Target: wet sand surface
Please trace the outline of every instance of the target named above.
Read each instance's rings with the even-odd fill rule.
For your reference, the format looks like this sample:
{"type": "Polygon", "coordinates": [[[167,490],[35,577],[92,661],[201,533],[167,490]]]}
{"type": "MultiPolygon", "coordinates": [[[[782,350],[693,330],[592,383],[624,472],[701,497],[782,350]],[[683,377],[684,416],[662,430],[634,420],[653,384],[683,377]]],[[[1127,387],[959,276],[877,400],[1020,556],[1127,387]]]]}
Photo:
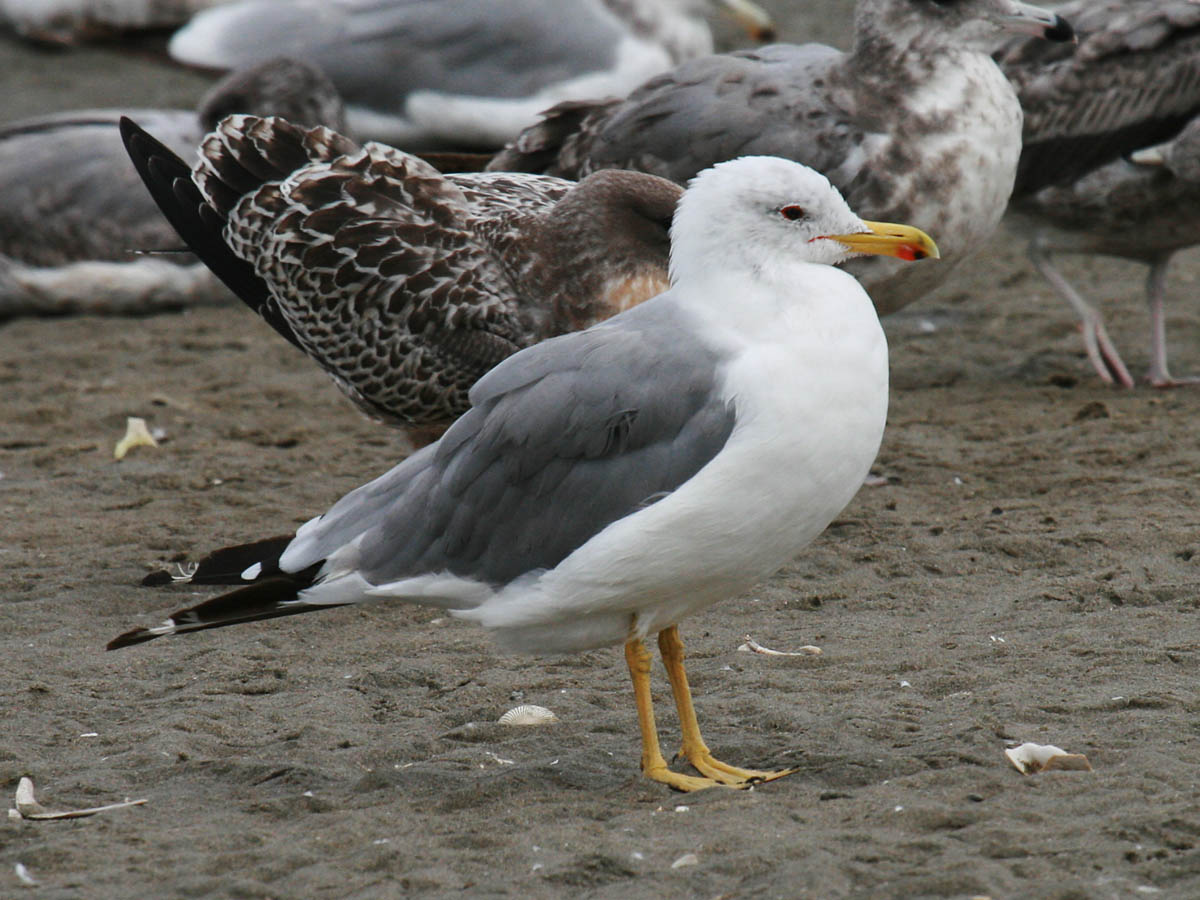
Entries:
{"type": "MultiPolygon", "coordinates": [[[[194,589],[137,587],[145,572],[228,543],[286,532],[399,459],[401,441],[353,411],[323,375],[246,310],[232,306],[141,318],[22,319],[0,326],[0,697],[0,783],[11,798],[20,776],[31,775],[46,806],[74,808],[145,796],[146,805],[67,822],[7,821],[0,829],[0,896],[52,898],[212,897],[967,898],[1200,897],[1200,389],[1119,391],[1100,384],[1087,365],[1068,309],[1025,264],[1021,237],[1006,232],[941,295],[887,320],[894,381],[889,426],[876,468],[889,484],[863,490],[827,533],[774,578],[682,624],[702,726],[717,757],[749,766],[799,768],[792,777],[749,791],[678,795],[638,777],[636,724],[627,672],[619,650],[537,659],[498,655],[482,632],[432,611],[395,604],[275,620],[105,654],[106,640],[203,595],[194,589]],[[1086,754],[1095,771],[1020,775],[1002,755],[1009,743],[1029,740],[1086,754]],[[114,463],[111,450],[132,414],[166,430],[168,440],[114,463]],[[561,722],[535,730],[493,724],[517,702],[551,707],[561,722]],[[737,651],[746,633],[770,648],[822,647],[820,657],[775,657],[737,651]]],[[[4,43],[0,120],[70,105],[191,103],[208,81],[113,47],[50,56],[4,43]]],[[[1099,299],[1131,369],[1146,366],[1142,268],[1103,260],[1064,265],[1086,295],[1099,299]]],[[[1200,372],[1199,259],[1193,253],[1174,266],[1170,336],[1174,370],[1200,372]]],[[[841,40],[846,2],[827,2],[790,15],[784,37],[841,40]]],[[[655,673],[660,730],[670,748],[677,724],[660,670],[655,673]]]]}

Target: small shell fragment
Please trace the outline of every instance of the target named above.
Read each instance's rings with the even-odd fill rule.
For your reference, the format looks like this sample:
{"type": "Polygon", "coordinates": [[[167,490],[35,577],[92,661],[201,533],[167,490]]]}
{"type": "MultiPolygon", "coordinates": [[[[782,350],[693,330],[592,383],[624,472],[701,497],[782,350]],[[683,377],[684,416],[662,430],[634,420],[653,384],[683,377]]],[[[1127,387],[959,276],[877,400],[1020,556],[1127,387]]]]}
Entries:
{"type": "Polygon", "coordinates": [[[758,653],[763,655],[792,657],[805,656],[814,656],[821,655],[823,651],[819,647],[812,645],[801,646],[798,651],[780,651],[768,648],[754,641],[748,633],[744,638],[744,643],[737,647],[737,651],[758,653]]]}
{"type": "Polygon", "coordinates": [[[697,854],[690,852],[681,856],[672,862],[671,869],[677,869],[685,867],[692,866],[699,864],[699,858],[697,854]]]}
{"type": "Polygon", "coordinates": [[[557,716],[550,710],[544,707],[535,705],[519,705],[505,712],[498,720],[499,724],[515,726],[532,726],[553,724],[558,721],[557,716]]]}
{"type": "Polygon", "coordinates": [[[31,874],[25,865],[21,862],[17,862],[14,867],[15,874],[21,883],[27,886],[35,886],[39,883],[31,874]]]}
{"type": "Polygon", "coordinates": [[[116,445],[114,449],[114,459],[119,460],[123,459],[128,452],[135,447],[142,446],[158,447],[158,443],[148,428],[145,420],[138,417],[127,417],[127,430],[124,436],[116,445]]]}
{"type": "Polygon", "coordinates": [[[1026,775],[1049,770],[1065,770],[1092,771],[1091,765],[1084,754],[1072,754],[1054,745],[1043,745],[1027,742],[1015,747],[1009,748],[1004,751],[1007,758],[1019,771],[1026,775]]]}
{"type": "Polygon", "coordinates": [[[111,810],[144,804],[147,800],[141,799],[88,808],[60,811],[51,811],[42,806],[35,798],[33,782],[29,777],[22,777],[19,781],[15,798],[16,813],[23,819],[42,820],[76,818],[84,817],[111,810]]]}

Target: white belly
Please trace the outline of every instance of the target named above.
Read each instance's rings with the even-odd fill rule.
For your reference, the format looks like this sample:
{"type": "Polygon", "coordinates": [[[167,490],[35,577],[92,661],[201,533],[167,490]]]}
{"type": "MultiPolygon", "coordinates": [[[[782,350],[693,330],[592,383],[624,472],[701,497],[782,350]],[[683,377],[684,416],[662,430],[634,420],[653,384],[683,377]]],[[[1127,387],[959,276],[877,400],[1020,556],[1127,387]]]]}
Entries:
{"type": "MultiPolygon", "coordinates": [[[[884,336],[864,295],[861,303],[835,313],[778,321],[721,372],[727,399],[736,405],[737,423],[723,452],[670,496],[607,527],[550,571],[507,587],[475,609],[458,613],[495,630],[502,644],[527,651],[564,651],[616,644],[628,639],[632,624],[641,636],[663,629],[690,613],[743,590],[783,565],[823,530],[857,492],[877,452],[887,413],[887,352],[884,336]]],[[[824,269],[835,282],[849,280],[845,273],[824,269]]]]}

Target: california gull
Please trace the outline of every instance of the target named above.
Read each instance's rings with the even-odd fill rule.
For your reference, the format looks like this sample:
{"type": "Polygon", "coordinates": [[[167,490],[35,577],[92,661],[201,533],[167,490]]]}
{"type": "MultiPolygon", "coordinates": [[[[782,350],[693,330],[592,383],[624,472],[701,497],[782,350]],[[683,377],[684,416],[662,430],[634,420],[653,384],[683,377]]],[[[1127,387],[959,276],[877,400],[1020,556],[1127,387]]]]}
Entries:
{"type": "Polygon", "coordinates": [[[543,342],[506,359],[473,387],[471,409],[441,439],[341,500],[292,536],[221,550],[200,563],[192,581],[246,586],[174,614],[162,625],[132,629],[109,643],[110,650],[168,635],[385,598],[438,607],[488,628],[508,650],[536,653],[570,652],[623,644],[635,689],[645,776],[682,790],[757,783],[789,774],[741,769],[714,760],[700,735],[684,671],[679,620],[747,587],[784,564],[813,539],[854,496],[877,452],[885,422],[888,394],[887,346],[876,313],[860,284],[831,265],[857,252],[890,254],[910,259],[937,254],[930,238],[913,228],[862,222],[821,175],[790,161],[754,156],[718,165],[693,179],[672,222],[671,290],[597,326],[543,342]],[[680,717],[684,754],[700,776],[671,772],[660,751],[650,696],[648,637],[656,634],[680,717]]]}
{"type": "Polygon", "coordinates": [[[444,176],[416,157],[377,143],[360,146],[328,128],[302,129],[281,119],[233,116],[203,140],[195,172],[133,124],[125,127],[129,152],[146,183],[181,236],[230,288],[279,332],[323,367],[359,407],[372,417],[405,427],[418,445],[437,434],[468,408],[468,391],[476,380],[504,357],[547,337],[584,328],[666,290],[669,225],[682,189],[663,178],[634,172],[603,171],[577,184],[548,176],[482,173],[444,176]]]}
{"type": "Polygon", "coordinates": [[[139,255],[137,251],[177,251],[181,242],[144,189],[123,148],[118,129],[122,114],[135,115],[181,155],[194,160],[198,142],[214,123],[232,112],[279,113],[302,123],[340,125],[341,105],[335,89],[318,69],[296,60],[274,59],[225,77],[208,92],[196,111],[155,109],[88,109],[41,116],[0,126],[0,318],[81,311],[144,313],[159,308],[230,300],[228,291],[188,253],[139,255]]]}
{"type": "MultiPolygon", "coordinates": [[[[861,0],[856,8],[854,47],[846,54],[825,45],[780,45],[690,61],[644,84],[624,100],[559,106],[494,159],[488,169],[544,172],[574,179],[602,168],[636,168],[681,182],[708,165],[744,154],[770,154],[795,159],[826,174],[855,208],[873,217],[944,229],[942,246],[945,262],[959,263],[994,233],[1011,192],[1021,145],[1021,112],[1014,90],[988,54],[1001,30],[1031,31],[1054,40],[1070,39],[1070,27],[1054,13],[1010,0],[861,0]]],[[[848,267],[865,283],[881,314],[888,314],[929,293],[948,276],[952,265],[909,267],[873,258],[848,267]]]]}
{"type": "Polygon", "coordinates": [[[1200,60],[1200,1],[1118,0],[1077,2],[1061,9],[1078,27],[1080,41],[1075,49],[1012,41],[997,57],[1016,86],[1026,113],[1025,140],[1013,202],[1014,214],[1034,231],[1029,251],[1034,264],[1079,316],[1088,357],[1102,379],[1133,388],[1134,380],[1107,334],[1101,314],[1073,287],[1051,261],[1054,253],[1106,254],[1138,261],[1151,267],[1146,287],[1151,323],[1149,382],[1160,387],[1196,380],[1172,377],[1168,369],[1165,336],[1166,270],[1175,251],[1200,243],[1200,60]]]}
{"type": "Polygon", "coordinates": [[[326,71],[347,100],[351,133],[411,149],[441,147],[494,149],[503,145],[548,107],[560,101],[627,93],[641,82],[679,62],[713,51],[712,36],[703,14],[718,4],[733,12],[754,34],[769,34],[770,20],[751,0],[239,0],[201,13],[171,39],[170,53],[182,63],[224,69],[283,52],[310,60],[326,71]]]}

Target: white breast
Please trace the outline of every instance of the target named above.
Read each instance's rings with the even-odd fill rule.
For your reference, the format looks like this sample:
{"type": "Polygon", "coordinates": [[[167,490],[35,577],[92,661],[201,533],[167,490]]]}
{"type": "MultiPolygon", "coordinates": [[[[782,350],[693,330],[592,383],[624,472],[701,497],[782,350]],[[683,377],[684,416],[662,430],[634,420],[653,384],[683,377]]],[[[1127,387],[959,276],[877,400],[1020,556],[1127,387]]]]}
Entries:
{"type": "Polygon", "coordinates": [[[501,642],[518,649],[567,650],[618,643],[626,639],[635,614],[638,633],[652,633],[713,602],[730,596],[779,568],[822,531],[856,494],[876,454],[883,432],[887,402],[887,352],[884,336],[867,296],[847,274],[824,266],[806,269],[806,285],[819,295],[827,283],[829,301],[797,307],[736,338],[740,349],[720,373],[727,401],[735,405],[738,420],[724,451],[673,494],[609,526],[534,583],[515,584],[464,615],[498,631],[501,642]]]}

